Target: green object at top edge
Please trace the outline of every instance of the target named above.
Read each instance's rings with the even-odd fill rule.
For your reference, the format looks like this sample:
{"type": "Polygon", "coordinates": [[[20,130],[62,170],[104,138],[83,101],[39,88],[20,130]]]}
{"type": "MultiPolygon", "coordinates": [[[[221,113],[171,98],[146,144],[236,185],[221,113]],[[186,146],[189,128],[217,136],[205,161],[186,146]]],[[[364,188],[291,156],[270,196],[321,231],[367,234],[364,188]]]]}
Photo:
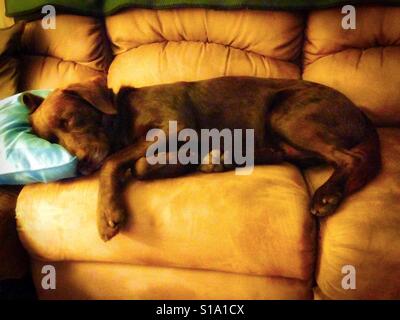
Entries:
{"type": "Polygon", "coordinates": [[[370,3],[392,5],[400,5],[400,0],[387,0],[375,1],[357,0],[351,1],[347,0],[265,0],[263,1],[257,0],[180,0],[88,0],[84,1],[78,0],[5,0],[6,6],[6,15],[12,17],[22,17],[28,15],[40,13],[42,7],[49,4],[54,5],[57,9],[66,10],[78,14],[99,16],[111,14],[123,8],[132,7],[158,9],[196,7],[226,9],[237,9],[241,8],[258,9],[271,9],[294,10],[322,8],[350,4],[366,4],[370,3]]]}

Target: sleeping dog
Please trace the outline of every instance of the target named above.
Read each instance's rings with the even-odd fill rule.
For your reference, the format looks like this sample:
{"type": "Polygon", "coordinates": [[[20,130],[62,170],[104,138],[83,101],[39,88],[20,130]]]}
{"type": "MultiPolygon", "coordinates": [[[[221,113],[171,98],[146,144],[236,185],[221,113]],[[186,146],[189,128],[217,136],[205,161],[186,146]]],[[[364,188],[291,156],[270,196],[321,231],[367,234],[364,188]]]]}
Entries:
{"type": "MultiPolygon", "coordinates": [[[[44,99],[28,93],[23,96],[24,102],[30,109],[30,122],[35,133],[42,138],[59,143],[79,159],[78,170],[85,176],[100,168],[100,184],[98,202],[98,228],[102,239],[107,241],[117,234],[124,222],[126,215],[122,197],[123,179],[129,169],[136,178],[143,179],[179,176],[195,168],[189,165],[173,164],[158,164],[150,165],[146,158],[146,151],[153,142],[146,139],[148,131],[155,128],[167,131],[170,121],[177,121],[179,131],[190,127],[198,132],[203,128],[254,129],[254,164],[268,164],[286,161],[301,165],[321,161],[331,164],[334,168],[333,175],[314,193],[310,206],[311,214],[323,216],[333,213],[345,197],[361,188],[377,174],[380,168],[380,147],[377,133],[371,122],[351,101],[338,91],[322,85],[301,80],[267,79],[248,77],[224,77],[195,82],[183,82],[139,88],[124,87],[115,95],[107,87],[105,79],[99,77],[84,83],[71,85],[63,89],[57,89],[44,99]]],[[[207,172],[221,171],[221,166],[214,167],[199,166],[207,172]]]]}

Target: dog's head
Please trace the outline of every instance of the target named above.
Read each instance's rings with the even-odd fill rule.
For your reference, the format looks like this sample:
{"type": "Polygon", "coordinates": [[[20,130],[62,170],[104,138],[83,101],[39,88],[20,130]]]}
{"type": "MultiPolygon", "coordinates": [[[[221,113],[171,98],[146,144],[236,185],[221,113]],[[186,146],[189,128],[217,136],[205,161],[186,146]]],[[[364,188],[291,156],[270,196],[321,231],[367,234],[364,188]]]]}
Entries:
{"type": "Polygon", "coordinates": [[[116,114],[116,109],[113,103],[113,92],[107,88],[105,79],[101,77],[97,77],[86,82],[71,85],[63,89],[56,89],[45,99],[29,93],[23,94],[23,100],[30,110],[30,120],[34,133],[43,138],[52,142],[59,143],[78,158],[78,171],[82,174],[87,175],[99,168],[104,160],[110,152],[111,147],[111,143],[107,128],[108,119],[116,114]]]}

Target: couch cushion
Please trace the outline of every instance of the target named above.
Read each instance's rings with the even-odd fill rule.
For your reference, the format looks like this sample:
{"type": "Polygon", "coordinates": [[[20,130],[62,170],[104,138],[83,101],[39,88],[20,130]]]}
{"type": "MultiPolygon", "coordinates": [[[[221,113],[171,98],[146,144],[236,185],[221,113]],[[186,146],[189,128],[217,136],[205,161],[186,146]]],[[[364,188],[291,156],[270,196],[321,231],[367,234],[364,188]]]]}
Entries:
{"type": "Polygon", "coordinates": [[[102,22],[99,19],[74,15],[61,15],[57,15],[56,25],[56,29],[43,29],[41,20],[37,20],[27,23],[22,39],[22,44],[24,56],[22,69],[24,70],[21,82],[21,90],[40,89],[48,89],[63,86],[107,71],[109,65],[111,60],[111,52],[102,22]]]}
{"type": "Polygon", "coordinates": [[[130,85],[138,87],[155,84],[187,80],[198,80],[225,75],[250,75],[264,77],[300,78],[299,68],[294,62],[299,56],[302,44],[303,19],[299,14],[275,11],[255,11],[251,10],[223,11],[199,9],[153,10],[129,9],[106,18],[107,30],[116,56],[110,68],[109,77],[109,85],[117,91],[121,85],[130,85]]]}
{"type": "Polygon", "coordinates": [[[221,272],[159,267],[137,266],[123,264],[107,263],[67,262],[52,262],[51,265],[56,269],[56,290],[44,290],[41,284],[43,277],[42,268],[49,263],[35,260],[32,264],[32,272],[39,299],[94,299],[98,300],[107,299],[118,299],[177,300],[198,299],[203,300],[207,299],[240,300],[255,299],[259,300],[268,299],[280,300],[285,299],[295,300],[312,298],[311,281],[305,281],[275,277],[252,276],[221,272]]]}
{"type": "Polygon", "coordinates": [[[339,8],[311,12],[309,16],[306,37],[304,60],[305,65],[303,79],[322,83],[337,89],[345,94],[366,111],[376,124],[385,125],[400,124],[400,7],[383,7],[365,6],[356,8],[356,29],[344,30],[341,25],[344,16],[339,8]]]}
{"type": "MultiPolygon", "coordinates": [[[[317,271],[318,296],[333,299],[400,299],[400,156],[400,129],[383,129],[379,130],[382,147],[383,168],[381,174],[363,189],[351,196],[342,204],[337,213],[320,221],[320,244],[317,271]],[[344,290],[340,284],[344,276],[341,268],[346,265],[353,265],[356,270],[356,290],[344,290]]],[[[326,180],[332,171],[326,168],[311,169],[305,174],[313,191],[326,180]]]]}
{"type": "Polygon", "coordinates": [[[52,57],[28,55],[23,55],[21,58],[21,74],[19,87],[19,91],[25,91],[35,89],[53,89],[66,86],[73,83],[77,83],[95,76],[104,75],[104,73],[85,66],[83,66],[72,61],[65,61],[52,57]]]}
{"type": "Polygon", "coordinates": [[[314,221],[308,210],[309,197],[302,176],[298,170],[289,165],[256,167],[251,176],[237,176],[232,172],[216,174],[194,174],[180,178],[150,181],[130,182],[126,189],[125,196],[129,214],[127,225],[121,233],[107,243],[101,242],[96,229],[96,210],[98,183],[97,178],[93,177],[49,184],[39,184],[25,187],[18,198],[17,215],[20,238],[32,256],[49,261],[89,261],[112,262],[158,266],[172,266],[258,275],[277,276],[307,280],[312,277],[314,258],[314,221]]]}

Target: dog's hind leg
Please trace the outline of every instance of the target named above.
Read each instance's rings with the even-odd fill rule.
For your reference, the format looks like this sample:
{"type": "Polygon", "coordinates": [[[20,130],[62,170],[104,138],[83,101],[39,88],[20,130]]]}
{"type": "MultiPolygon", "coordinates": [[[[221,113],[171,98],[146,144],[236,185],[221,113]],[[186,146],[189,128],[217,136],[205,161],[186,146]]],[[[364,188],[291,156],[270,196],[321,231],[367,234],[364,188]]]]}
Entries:
{"type": "Polygon", "coordinates": [[[329,133],[329,128],[322,128],[327,130],[322,134],[322,129],[311,123],[307,123],[306,130],[297,132],[297,134],[285,135],[285,143],[291,146],[287,152],[287,148],[283,148],[285,155],[289,160],[294,161],[298,158],[301,159],[305,156],[312,156],[314,153],[316,161],[321,159],[332,165],[335,169],[331,177],[317,190],[313,196],[310,210],[312,214],[319,216],[324,216],[333,213],[337,208],[345,197],[361,188],[378,174],[380,167],[380,152],[379,139],[375,129],[371,127],[365,131],[364,137],[355,146],[348,148],[344,147],[337,135],[333,133],[329,133]],[[299,152],[291,152],[296,149],[299,152]]]}
{"type": "Polygon", "coordinates": [[[315,191],[311,203],[310,210],[312,214],[319,216],[325,216],[334,212],[338,207],[344,198],[361,188],[376,176],[380,168],[380,155],[378,150],[379,146],[374,133],[372,133],[361,143],[350,149],[339,148],[316,138],[312,145],[312,150],[319,158],[323,159],[334,167],[334,172],[326,182],[315,191]]]}
{"type": "Polygon", "coordinates": [[[379,139],[375,130],[371,129],[364,140],[359,144],[349,150],[331,147],[328,152],[325,152],[325,157],[335,168],[334,172],[330,178],[316,191],[313,197],[311,205],[311,213],[318,216],[324,216],[334,212],[339,205],[343,198],[360,189],[376,176],[379,171],[381,163],[379,148],[379,139]]]}
{"type": "Polygon", "coordinates": [[[321,216],[333,213],[345,197],[361,188],[378,174],[380,167],[380,148],[378,135],[370,120],[345,97],[329,89],[304,92],[298,92],[293,97],[289,97],[276,107],[270,119],[271,130],[280,137],[283,142],[291,146],[299,154],[285,151],[285,155],[294,160],[310,155],[314,154],[316,159],[321,159],[333,166],[335,170],[331,177],[316,191],[313,197],[310,210],[313,214],[321,216]]]}
{"type": "Polygon", "coordinates": [[[346,188],[347,181],[355,174],[357,166],[361,160],[357,156],[357,155],[347,150],[331,147],[325,149],[324,155],[326,160],[334,167],[334,172],[326,182],[316,190],[312,198],[310,210],[312,214],[319,216],[324,216],[333,213],[337,208],[347,193],[346,188]]]}

